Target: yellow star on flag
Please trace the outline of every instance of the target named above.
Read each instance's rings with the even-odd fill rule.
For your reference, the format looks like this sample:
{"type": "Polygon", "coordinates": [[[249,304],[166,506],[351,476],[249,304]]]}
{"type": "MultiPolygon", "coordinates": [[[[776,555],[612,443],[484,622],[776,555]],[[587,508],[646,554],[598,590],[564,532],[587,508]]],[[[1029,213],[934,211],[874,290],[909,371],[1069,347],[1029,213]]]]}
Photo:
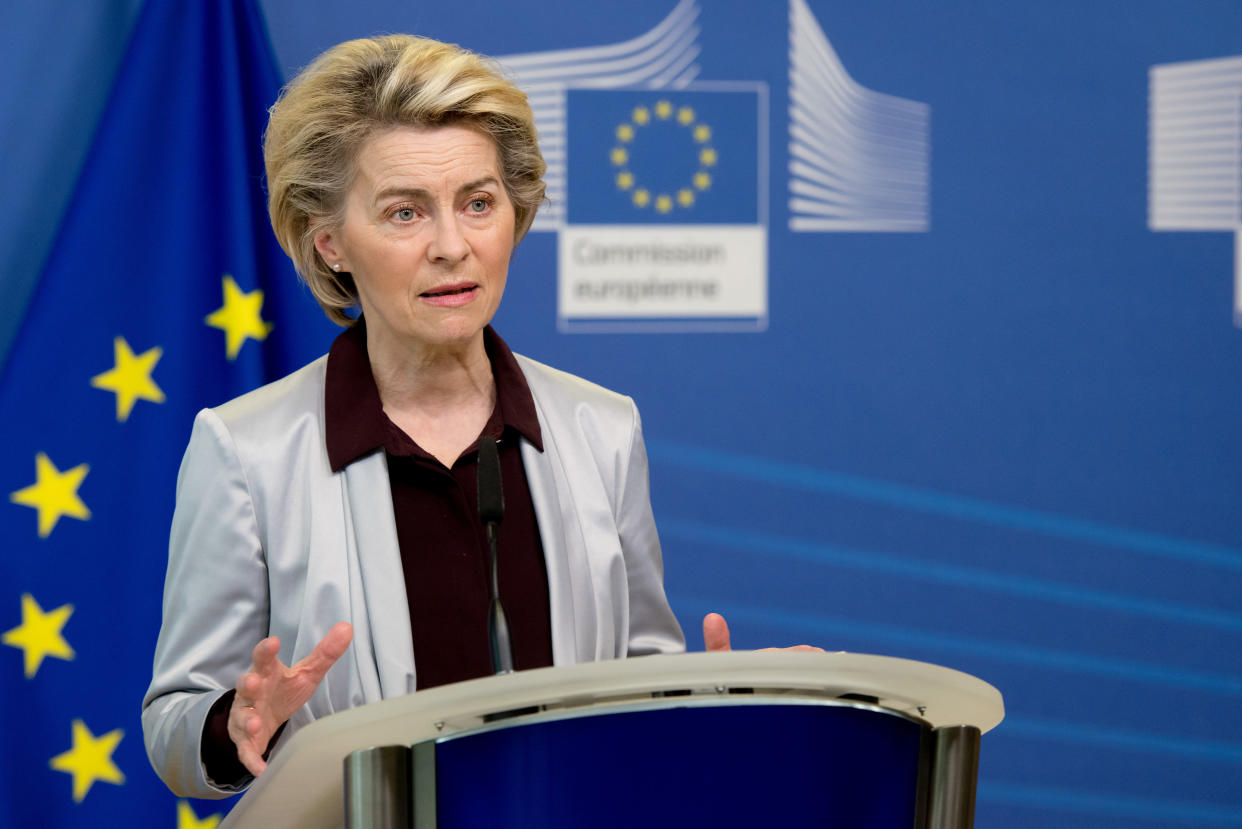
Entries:
{"type": "Polygon", "coordinates": [[[73,606],[67,604],[45,613],[31,594],[22,594],[22,624],[4,633],[2,639],[3,644],[23,649],[25,677],[33,678],[45,657],[51,656],[66,660],[72,660],[76,654],[60,633],[73,611],[73,606]]]}
{"type": "Polygon", "coordinates": [[[199,819],[188,801],[182,799],[178,802],[177,817],[177,829],[216,829],[221,820],[221,814],[217,813],[207,817],[199,819]]]}
{"type": "Polygon", "coordinates": [[[97,780],[121,785],[126,781],[124,775],[113,762],[111,756],[124,735],[122,729],[116,729],[96,738],[80,719],[75,719],[72,724],[72,748],[50,760],[49,764],[52,769],[69,773],[73,778],[73,797],[76,802],[81,802],[97,780]]]}
{"type": "Polygon", "coordinates": [[[11,502],[35,508],[38,512],[38,536],[46,539],[62,515],[85,520],[90,518],[90,512],[76,492],[90,469],[85,463],[63,472],[59,471],[46,454],[39,452],[36,456],[36,483],[11,493],[11,502]]]}
{"type": "Polygon", "coordinates": [[[151,373],[162,355],[162,349],[156,346],[136,356],[124,338],[119,336],[114,339],[114,368],[93,377],[90,382],[93,387],[114,392],[116,396],[117,421],[122,422],[126,421],[137,400],[142,399],[158,403],[165,402],[164,394],[151,377],[151,373]]]}
{"type": "Polygon", "coordinates": [[[231,276],[226,273],[223,277],[223,290],[224,304],[205,318],[206,324],[224,330],[226,337],[226,352],[229,360],[235,359],[246,339],[251,338],[260,341],[264,340],[272,328],[272,324],[264,321],[260,314],[264,296],[260,289],[244,294],[231,276]]]}

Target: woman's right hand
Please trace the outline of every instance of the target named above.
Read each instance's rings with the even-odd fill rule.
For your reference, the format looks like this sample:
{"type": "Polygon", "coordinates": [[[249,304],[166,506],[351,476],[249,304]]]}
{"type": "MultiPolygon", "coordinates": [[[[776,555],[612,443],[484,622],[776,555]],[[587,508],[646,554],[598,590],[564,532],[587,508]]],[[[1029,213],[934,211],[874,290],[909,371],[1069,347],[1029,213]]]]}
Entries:
{"type": "Polygon", "coordinates": [[[334,626],[307,657],[291,666],[285,666],[278,657],[280,644],[278,637],[268,637],[257,644],[253,651],[251,668],[239,677],[228,721],[228,733],[237,747],[238,758],[250,773],[257,776],[267,767],[263,757],[273,736],[283,723],[308,701],[329,669],[346,650],[352,638],[352,627],[345,621],[334,626]]]}

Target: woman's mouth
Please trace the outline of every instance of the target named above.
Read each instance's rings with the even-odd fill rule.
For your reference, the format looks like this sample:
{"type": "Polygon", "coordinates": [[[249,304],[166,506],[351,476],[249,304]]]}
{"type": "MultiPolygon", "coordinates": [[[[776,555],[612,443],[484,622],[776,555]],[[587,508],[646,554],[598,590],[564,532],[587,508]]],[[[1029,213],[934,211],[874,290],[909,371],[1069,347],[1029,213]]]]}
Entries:
{"type": "Polygon", "coordinates": [[[427,304],[439,307],[457,307],[471,302],[477,296],[479,285],[470,281],[436,287],[420,294],[420,299],[427,304]]]}

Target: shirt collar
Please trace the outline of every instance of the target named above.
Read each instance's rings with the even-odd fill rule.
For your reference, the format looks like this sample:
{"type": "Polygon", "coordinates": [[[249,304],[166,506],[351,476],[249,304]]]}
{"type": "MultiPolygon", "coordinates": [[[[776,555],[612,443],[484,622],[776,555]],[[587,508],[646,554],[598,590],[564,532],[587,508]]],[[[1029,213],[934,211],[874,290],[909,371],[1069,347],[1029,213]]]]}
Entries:
{"type": "MultiPolygon", "coordinates": [[[[339,471],[364,456],[385,448],[395,428],[384,412],[367,353],[365,323],[360,321],[336,337],[328,354],[325,384],[325,440],[332,471],[339,471]]],[[[500,336],[489,326],[484,329],[484,344],[490,362],[497,391],[496,407],[485,431],[513,429],[539,450],[543,451],[541,432],[532,394],[514,355],[500,336]]]]}

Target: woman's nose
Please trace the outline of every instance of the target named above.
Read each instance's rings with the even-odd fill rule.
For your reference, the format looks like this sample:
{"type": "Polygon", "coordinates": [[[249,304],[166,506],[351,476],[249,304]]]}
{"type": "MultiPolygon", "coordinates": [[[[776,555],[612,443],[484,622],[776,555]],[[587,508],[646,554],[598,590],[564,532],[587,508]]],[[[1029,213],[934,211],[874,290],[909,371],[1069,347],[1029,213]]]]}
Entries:
{"type": "Polygon", "coordinates": [[[469,245],[456,220],[452,218],[436,222],[434,234],[432,241],[428,248],[428,257],[432,262],[449,263],[460,261],[469,253],[469,245]]]}

